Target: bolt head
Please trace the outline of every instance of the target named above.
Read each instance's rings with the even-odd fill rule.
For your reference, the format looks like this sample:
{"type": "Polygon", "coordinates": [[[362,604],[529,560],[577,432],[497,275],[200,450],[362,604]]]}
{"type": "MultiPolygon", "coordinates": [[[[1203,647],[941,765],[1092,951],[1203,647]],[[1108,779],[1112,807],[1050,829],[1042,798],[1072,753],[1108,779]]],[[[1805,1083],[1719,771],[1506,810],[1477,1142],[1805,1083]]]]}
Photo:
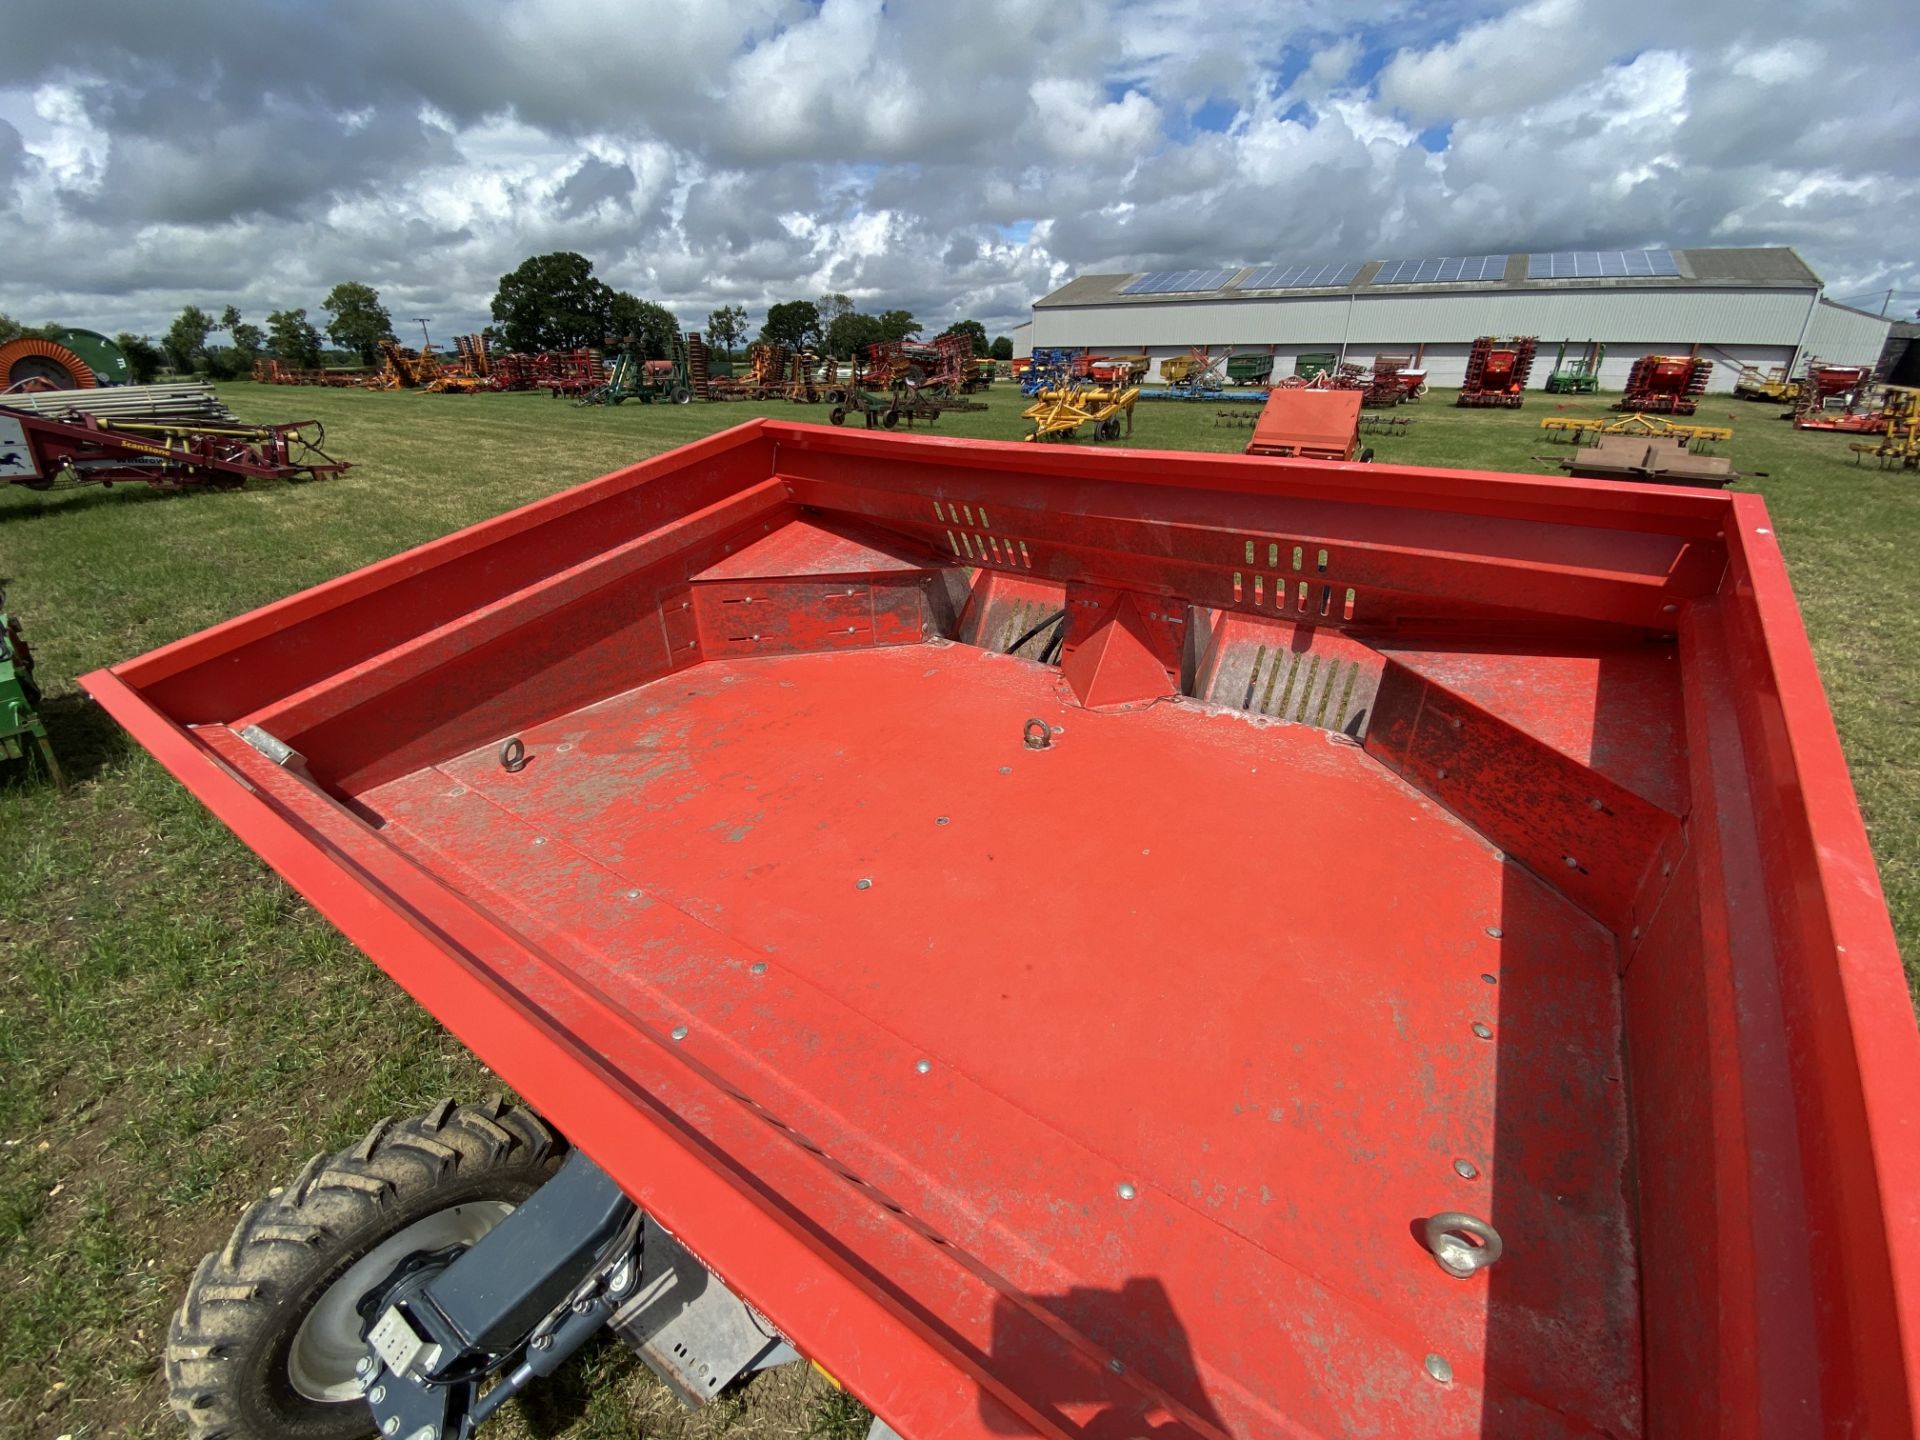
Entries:
{"type": "Polygon", "coordinates": [[[940,816],[935,819],[934,823],[938,826],[947,826],[950,822],[950,818],[946,816],[940,816]]]}
{"type": "Polygon", "coordinates": [[[1443,1357],[1437,1354],[1430,1354],[1425,1357],[1424,1367],[1428,1375],[1437,1382],[1443,1384],[1451,1384],[1453,1377],[1451,1364],[1443,1357]]]}
{"type": "Polygon", "coordinates": [[[1498,939],[1503,938],[1504,932],[1502,928],[1498,926],[1490,926],[1485,928],[1485,932],[1489,937],[1498,939]]]}
{"type": "Polygon", "coordinates": [[[1497,977],[1491,973],[1484,973],[1480,976],[1483,982],[1490,985],[1497,984],[1497,977]]]}
{"type": "Polygon", "coordinates": [[[677,1041],[684,1040],[689,1033],[687,1025],[680,1025],[674,1027],[671,1032],[671,1037],[677,1041]]]}
{"type": "Polygon", "coordinates": [[[363,1378],[369,1376],[374,1372],[375,1366],[372,1356],[363,1356],[356,1362],[355,1373],[363,1378]]]}
{"type": "Polygon", "coordinates": [[[932,1066],[930,1060],[924,1058],[917,1061],[914,1067],[917,1073],[924,1075],[930,1073],[932,1066]]]}
{"type": "Polygon", "coordinates": [[[1493,1032],[1490,1027],[1483,1022],[1475,1021],[1472,1025],[1472,1031],[1479,1038],[1483,1040],[1491,1040],[1493,1032]]]}
{"type": "Polygon", "coordinates": [[[767,962],[760,961],[754,963],[751,967],[751,973],[758,975],[765,974],[768,968],[767,962]]]}
{"type": "Polygon", "coordinates": [[[390,1437],[398,1434],[401,1426],[400,1417],[394,1416],[388,1418],[382,1425],[381,1429],[383,1434],[390,1437]]]}
{"type": "Polygon", "coordinates": [[[867,890],[872,888],[873,881],[869,878],[861,878],[856,881],[856,889],[861,890],[867,890]]]}
{"type": "Polygon", "coordinates": [[[1131,1182],[1120,1182],[1116,1188],[1116,1193],[1120,1199],[1129,1201],[1136,1198],[1137,1192],[1136,1187],[1131,1182]]]}
{"type": "Polygon", "coordinates": [[[1471,1162],[1461,1157],[1453,1162],[1453,1168],[1460,1177],[1466,1179],[1475,1179],[1479,1173],[1477,1167],[1471,1162]]]}
{"type": "Polygon", "coordinates": [[[1120,1374],[1125,1372],[1126,1367],[1124,1361],[1117,1357],[1111,1357],[1108,1362],[1108,1367],[1113,1373],[1120,1374]]]}

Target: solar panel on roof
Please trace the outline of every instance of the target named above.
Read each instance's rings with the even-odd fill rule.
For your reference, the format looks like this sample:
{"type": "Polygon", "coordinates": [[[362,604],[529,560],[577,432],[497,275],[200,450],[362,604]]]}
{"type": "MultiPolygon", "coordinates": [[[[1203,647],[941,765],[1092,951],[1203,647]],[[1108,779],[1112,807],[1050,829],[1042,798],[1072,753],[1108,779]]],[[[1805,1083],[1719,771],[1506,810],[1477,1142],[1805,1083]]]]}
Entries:
{"type": "Polygon", "coordinates": [[[1287,289],[1342,286],[1350,284],[1362,267],[1360,262],[1311,262],[1304,264],[1272,265],[1256,269],[1234,287],[1239,290],[1287,289]]]}
{"type": "Polygon", "coordinates": [[[1671,250],[1615,250],[1611,251],[1573,251],[1529,254],[1528,279],[1593,278],[1648,278],[1680,275],[1677,263],[1671,250]]]}
{"type": "Polygon", "coordinates": [[[1502,254],[1465,257],[1437,257],[1384,262],[1370,283],[1375,285],[1403,284],[1463,283],[1504,278],[1508,256],[1502,254]]]}
{"type": "Polygon", "coordinates": [[[1203,293],[1220,289],[1238,273],[1238,269],[1210,269],[1150,272],[1139,276],[1122,287],[1118,294],[1203,293]]]}

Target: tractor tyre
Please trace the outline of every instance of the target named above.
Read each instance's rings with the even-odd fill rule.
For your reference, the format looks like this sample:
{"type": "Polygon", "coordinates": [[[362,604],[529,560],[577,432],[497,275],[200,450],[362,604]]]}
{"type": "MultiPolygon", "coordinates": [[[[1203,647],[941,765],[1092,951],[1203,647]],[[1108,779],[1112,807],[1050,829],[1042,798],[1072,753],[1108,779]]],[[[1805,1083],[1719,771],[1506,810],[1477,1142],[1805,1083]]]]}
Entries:
{"type": "Polygon", "coordinates": [[[675,386],[671,392],[670,398],[672,403],[676,405],[685,405],[690,403],[692,397],[689,388],[682,386],[675,386]]]}
{"type": "Polygon", "coordinates": [[[530,1111],[495,1100],[471,1106],[444,1101],[422,1115],[380,1122],[352,1148],[312,1159],[290,1185],[274,1190],[247,1210],[223,1249],[204,1257],[170,1326],[164,1360],[170,1404],[195,1440],[355,1440],[376,1433],[354,1366],[365,1350],[355,1301],[410,1253],[475,1242],[551,1177],[563,1157],[564,1144],[530,1111]]]}
{"type": "Polygon", "coordinates": [[[847,412],[843,407],[835,406],[829,414],[830,423],[836,426],[840,426],[844,424],[847,412]]]}
{"type": "Polygon", "coordinates": [[[881,417],[881,423],[888,431],[897,428],[900,416],[898,411],[889,408],[881,417]]]}

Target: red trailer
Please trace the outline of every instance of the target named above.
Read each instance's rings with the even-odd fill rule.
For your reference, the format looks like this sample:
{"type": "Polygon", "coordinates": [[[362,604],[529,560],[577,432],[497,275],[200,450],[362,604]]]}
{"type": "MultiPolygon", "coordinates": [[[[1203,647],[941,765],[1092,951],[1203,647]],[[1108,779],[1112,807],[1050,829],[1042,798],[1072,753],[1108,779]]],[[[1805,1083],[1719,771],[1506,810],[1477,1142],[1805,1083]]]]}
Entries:
{"type": "Polygon", "coordinates": [[[170,770],[535,1108],[444,1106],[310,1166],[207,1259],[170,1336],[174,1399],[197,1433],[251,1436],[327,1407],[398,1434],[458,1433],[613,1317],[618,1332],[700,1397],[748,1366],[799,1352],[834,1374],[906,1440],[1040,1437],[1909,1435],[1920,1377],[1920,1041],[1863,827],[1771,522],[1759,496],[1480,473],[880,436],[757,419],[86,677],[87,689],[170,770]],[[648,1309],[664,1286],[685,1306],[733,1304],[731,1341],[678,1361],[648,1309]]]}

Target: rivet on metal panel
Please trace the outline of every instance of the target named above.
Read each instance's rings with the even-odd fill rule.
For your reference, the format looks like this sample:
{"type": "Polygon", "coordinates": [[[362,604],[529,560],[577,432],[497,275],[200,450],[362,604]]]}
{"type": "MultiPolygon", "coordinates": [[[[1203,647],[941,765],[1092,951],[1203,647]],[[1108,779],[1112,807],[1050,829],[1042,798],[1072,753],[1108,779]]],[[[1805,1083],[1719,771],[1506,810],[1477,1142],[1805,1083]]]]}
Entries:
{"type": "Polygon", "coordinates": [[[1445,1358],[1437,1354],[1429,1354],[1425,1359],[1424,1368],[1431,1378],[1442,1384],[1451,1384],[1453,1376],[1452,1367],[1445,1358]]]}
{"type": "Polygon", "coordinates": [[[940,816],[935,818],[934,823],[938,826],[946,826],[951,822],[948,816],[940,816]]]}
{"type": "Polygon", "coordinates": [[[689,1033],[687,1025],[680,1025],[674,1027],[671,1032],[671,1038],[677,1041],[684,1040],[689,1033]]]}
{"type": "Polygon", "coordinates": [[[535,846],[544,846],[547,842],[546,837],[540,836],[533,839],[532,844],[535,846]]]}
{"type": "Polygon", "coordinates": [[[1473,1022],[1471,1029],[1476,1036],[1483,1040],[1491,1040],[1493,1032],[1490,1027],[1483,1022],[1473,1022]]]}
{"type": "Polygon", "coordinates": [[[561,742],[555,748],[557,753],[563,753],[570,752],[574,747],[573,742],[561,742]]]}
{"type": "Polygon", "coordinates": [[[1111,1357],[1108,1362],[1108,1367],[1114,1374],[1121,1374],[1125,1372],[1126,1368],[1124,1361],[1117,1357],[1111,1357]]]}
{"type": "Polygon", "coordinates": [[[1484,983],[1491,985],[1498,983],[1497,978],[1493,973],[1484,973],[1480,976],[1484,983]]]}
{"type": "Polygon", "coordinates": [[[1485,932],[1488,936],[1496,939],[1503,938],[1504,932],[1502,928],[1498,926],[1487,926],[1485,932]]]}
{"type": "Polygon", "coordinates": [[[856,889],[864,891],[871,888],[873,883],[871,879],[862,877],[856,881],[856,889]]]}
{"type": "Polygon", "coordinates": [[[930,1061],[926,1059],[921,1059],[916,1062],[915,1067],[917,1073],[924,1075],[929,1073],[932,1067],[930,1061]]]}
{"type": "Polygon", "coordinates": [[[767,962],[763,961],[753,962],[750,968],[752,974],[759,975],[765,974],[768,968],[767,962]]]}
{"type": "Polygon", "coordinates": [[[1460,1177],[1466,1179],[1475,1179],[1478,1175],[1478,1168],[1471,1162],[1463,1158],[1454,1160],[1453,1168],[1460,1177]]]}
{"type": "Polygon", "coordinates": [[[631,889],[626,892],[626,898],[631,899],[638,899],[640,895],[640,891],[636,889],[631,889]]]}
{"type": "Polygon", "coordinates": [[[1495,849],[1491,853],[1491,857],[1497,862],[1504,863],[1507,858],[1506,854],[1503,850],[1495,849]]]}
{"type": "Polygon", "coordinates": [[[1132,1200],[1137,1196],[1137,1190],[1131,1182],[1120,1182],[1116,1188],[1116,1193],[1121,1200],[1132,1200]]]}
{"type": "Polygon", "coordinates": [[[1436,774],[1436,779],[1444,780],[1448,778],[1449,773],[1446,768],[1442,767],[1437,769],[1436,774]]]}
{"type": "Polygon", "coordinates": [[[1011,766],[1001,766],[999,769],[999,773],[1003,775],[1011,774],[1011,766]]]}

